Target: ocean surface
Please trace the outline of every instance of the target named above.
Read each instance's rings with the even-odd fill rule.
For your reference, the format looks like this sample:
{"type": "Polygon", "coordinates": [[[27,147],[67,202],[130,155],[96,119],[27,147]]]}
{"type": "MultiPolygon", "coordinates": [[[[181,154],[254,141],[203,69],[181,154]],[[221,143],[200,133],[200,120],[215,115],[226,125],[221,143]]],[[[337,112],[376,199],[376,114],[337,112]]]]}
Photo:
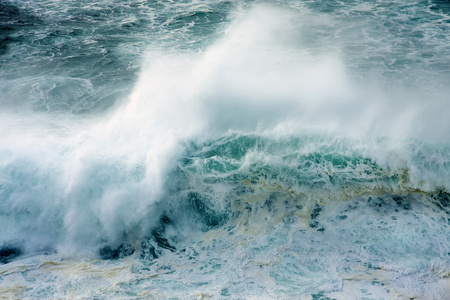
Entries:
{"type": "Polygon", "coordinates": [[[450,299],[450,2],[442,0],[294,0],[96,0],[0,0],[0,299],[297,299],[320,300],[343,299],[450,299]]]}

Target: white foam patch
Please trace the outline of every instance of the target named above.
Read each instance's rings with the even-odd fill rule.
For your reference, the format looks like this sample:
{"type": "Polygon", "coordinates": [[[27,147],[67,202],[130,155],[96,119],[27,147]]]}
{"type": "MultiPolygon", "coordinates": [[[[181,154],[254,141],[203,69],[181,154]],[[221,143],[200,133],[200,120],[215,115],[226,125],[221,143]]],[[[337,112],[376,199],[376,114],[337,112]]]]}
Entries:
{"type": "Polygon", "coordinates": [[[196,297],[205,296],[219,298],[227,296],[249,298],[268,298],[279,297],[309,299],[316,297],[344,298],[353,297],[375,299],[396,297],[400,299],[421,298],[445,299],[448,292],[448,275],[450,266],[448,262],[448,226],[445,222],[445,213],[420,194],[405,196],[399,204],[388,195],[376,198],[360,197],[354,201],[334,202],[322,207],[284,195],[267,193],[258,200],[252,195],[242,195],[242,202],[252,209],[244,209],[224,228],[217,228],[206,233],[192,232],[178,243],[179,251],[174,253],[167,251],[155,261],[139,260],[136,255],[114,261],[82,260],[52,255],[30,257],[0,266],[1,281],[0,290],[1,295],[26,298],[33,296],[50,297],[57,295],[61,297],[75,296],[94,297],[99,295],[121,297],[129,296],[142,297],[196,297]],[[268,221],[260,216],[270,216],[268,221]],[[270,205],[265,201],[270,198],[270,205]]]}

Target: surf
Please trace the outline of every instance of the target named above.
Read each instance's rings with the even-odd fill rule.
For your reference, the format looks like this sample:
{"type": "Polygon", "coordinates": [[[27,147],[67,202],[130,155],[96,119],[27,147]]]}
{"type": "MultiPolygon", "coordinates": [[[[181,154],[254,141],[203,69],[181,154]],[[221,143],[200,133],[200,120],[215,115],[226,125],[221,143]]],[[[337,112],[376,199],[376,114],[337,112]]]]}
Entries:
{"type": "MultiPolygon", "coordinates": [[[[0,217],[0,255],[5,286],[17,287],[3,290],[4,295],[43,296],[65,295],[60,286],[72,286],[72,292],[83,297],[114,295],[177,297],[195,296],[202,297],[274,297],[316,299],[349,295],[391,297],[443,297],[447,291],[448,255],[448,223],[450,160],[448,108],[446,101],[448,75],[425,56],[418,54],[414,64],[402,62],[390,49],[402,41],[391,21],[410,33],[417,29],[433,34],[412,41],[439,44],[438,27],[424,28],[404,20],[414,8],[427,17],[431,10],[416,3],[395,8],[396,16],[386,20],[386,27],[369,27],[390,9],[380,3],[338,7],[331,13],[324,12],[319,4],[282,2],[278,5],[237,1],[231,4],[193,3],[148,7],[139,15],[140,21],[128,14],[137,8],[131,5],[119,8],[130,18],[112,18],[118,30],[114,36],[126,39],[130,50],[115,68],[107,62],[120,52],[96,34],[81,39],[95,54],[80,65],[66,63],[79,55],[77,48],[57,64],[72,75],[30,74],[2,81],[2,101],[9,104],[2,114],[0,129],[0,195],[2,210],[0,217]],[[153,28],[148,37],[134,36],[147,44],[141,48],[126,35],[132,26],[153,28]],[[125,81],[115,86],[113,80],[129,59],[130,65],[123,75],[125,81]],[[91,288],[79,293],[87,281],[76,279],[79,275],[95,277],[91,288]],[[363,22],[347,16],[370,14],[363,22]],[[78,78],[75,74],[86,66],[86,73],[78,78]],[[351,23],[356,22],[365,30],[359,31],[351,23]],[[372,46],[374,38],[384,47],[372,46]],[[387,50],[389,61],[379,55],[387,50]],[[354,43],[364,51],[352,49],[354,43]]],[[[102,19],[109,12],[95,5],[78,8],[83,22],[102,19]]],[[[66,13],[65,6],[48,14],[56,24],[66,13]]],[[[77,34],[69,34],[68,44],[78,45],[77,34]]]]}

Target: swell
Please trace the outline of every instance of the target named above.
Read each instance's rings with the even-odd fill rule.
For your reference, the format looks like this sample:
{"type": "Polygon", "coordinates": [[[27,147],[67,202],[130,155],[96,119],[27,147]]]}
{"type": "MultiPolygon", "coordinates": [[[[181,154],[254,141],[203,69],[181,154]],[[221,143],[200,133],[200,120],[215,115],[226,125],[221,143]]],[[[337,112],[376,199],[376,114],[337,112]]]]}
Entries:
{"type": "Polygon", "coordinates": [[[387,198],[401,206],[414,194],[424,195],[420,198],[448,215],[449,203],[448,185],[450,152],[447,146],[436,146],[412,140],[396,146],[392,141],[384,140],[372,143],[323,135],[276,138],[252,134],[248,135],[234,133],[212,142],[185,144],[185,150],[163,184],[162,193],[157,200],[148,199],[142,192],[147,184],[145,163],[116,159],[98,159],[79,169],[59,169],[53,161],[54,170],[48,165],[43,169],[32,162],[3,155],[2,171],[3,175],[0,190],[3,206],[1,221],[10,231],[2,235],[2,249],[18,248],[18,252],[44,252],[67,249],[77,249],[106,258],[118,258],[138,252],[145,258],[158,258],[165,250],[176,251],[178,242],[183,239],[180,229],[204,232],[219,228],[226,228],[238,223],[246,225],[243,215],[257,208],[258,214],[253,216],[253,222],[258,224],[263,220],[275,226],[290,216],[300,216],[310,226],[316,208],[330,205],[337,201],[353,201],[359,197],[387,198]]]}

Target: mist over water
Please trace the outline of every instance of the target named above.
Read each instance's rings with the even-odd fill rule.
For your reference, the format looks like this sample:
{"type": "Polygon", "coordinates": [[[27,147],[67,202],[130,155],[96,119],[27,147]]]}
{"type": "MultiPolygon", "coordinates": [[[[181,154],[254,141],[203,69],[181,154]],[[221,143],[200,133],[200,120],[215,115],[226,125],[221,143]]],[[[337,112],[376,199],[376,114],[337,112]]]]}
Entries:
{"type": "Polygon", "coordinates": [[[448,8],[445,3],[425,1],[356,2],[322,1],[279,1],[275,3],[240,1],[121,2],[101,1],[94,3],[49,0],[29,3],[11,1],[1,4],[0,91],[0,254],[2,261],[0,292],[7,297],[112,297],[240,298],[362,299],[444,299],[449,292],[449,253],[450,131],[449,78],[448,8]],[[97,278],[86,287],[86,276],[97,278]]]}

